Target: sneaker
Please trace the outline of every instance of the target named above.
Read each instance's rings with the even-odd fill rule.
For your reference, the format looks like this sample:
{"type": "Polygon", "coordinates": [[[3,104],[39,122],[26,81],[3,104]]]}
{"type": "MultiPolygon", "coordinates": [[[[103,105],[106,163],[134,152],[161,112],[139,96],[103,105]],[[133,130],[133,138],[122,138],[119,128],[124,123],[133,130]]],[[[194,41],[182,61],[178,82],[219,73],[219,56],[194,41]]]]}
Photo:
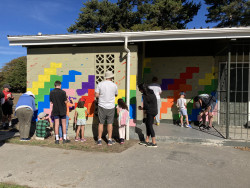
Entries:
{"type": "Polygon", "coordinates": [[[179,126],[183,127],[185,126],[181,125],[179,126]]]}
{"type": "Polygon", "coordinates": [[[124,139],[120,139],[120,144],[124,144],[124,139]]]}
{"type": "Polygon", "coordinates": [[[98,144],[99,146],[102,145],[102,141],[100,140],[98,140],[97,142],[97,146],[98,144]]]}
{"type": "Polygon", "coordinates": [[[150,147],[158,147],[156,143],[155,144],[151,143],[149,143],[149,144],[145,146],[150,147]]]}
{"type": "Polygon", "coordinates": [[[81,139],[81,142],[85,142],[86,141],[85,137],[84,139],[81,139]]]}
{"type": "Polygon", "coordinates": [[[185,128],[191,128],[193,127],[189,124],[185,126],[187,127],[185,128]]]}
{"type": "Polygon", "coordinates": [[[80,138],[75,138],[76,143],[78,141],[80,141],[80,138]]]}
{"type": "Polygon", "coordinates": [[[55,144],[59,144],[59,140],[55,140],[55,144]]]}
{"type": "Polygon", "coordinates": [[[12,126],[12,122],[10,120],[9,125],[10,128],[12,126]]]}
{"type": "Polygon", "coordinates": [[[157,126],[161,125],[159,124],[161,123],[156,123],[157,126]]]}
{"type": "Polygon", "coordinates": [[[149,144],[149,142],[142,141],[138,143],[141,145],[147,146],[145,145],[149,144]]]}
{"type": "Polygon", "coordinates": [[[112,146],[113,145],[113,141],[112,140],[108,140],[108,146],[112,146]]]}
{"type": "Polygon", "coordinates": [[[20,141],[30,141],[30,138],[21,138],[20,141]]]}
{"type": "Polygon", "coordinates": [[[63,144],[68,143],[70,143],[70,140],[66,139],[67,140],[63,139],[63,144]]]}

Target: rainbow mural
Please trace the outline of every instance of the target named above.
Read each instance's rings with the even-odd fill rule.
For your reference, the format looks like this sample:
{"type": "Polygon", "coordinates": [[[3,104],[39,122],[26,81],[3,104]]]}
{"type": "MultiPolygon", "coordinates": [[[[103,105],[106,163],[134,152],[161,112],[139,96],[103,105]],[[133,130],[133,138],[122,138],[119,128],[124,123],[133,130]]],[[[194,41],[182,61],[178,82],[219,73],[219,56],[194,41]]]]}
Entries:
{"type": "MultiPolygon", "coordinates": [[[[44,68],[44,74],[38,76],[38,81],[32,82],[32,87],[26,90],[33,92],[36,98],[35,99],[36,105],[38,109],[38,113],[43,112],[47,113],[51,115],[51,108],[50,101],[49,97],[50,91],[54,89],[54,83],[57,79],[62,82],[62,88],[66,93],[69,97],[79,96],[75,99],[80,98],[85,99],[85,105],[87,108],[89,113],[89,117],[93,117],[95,109],[95,75],[88,75],[88,82],[81,82],[81,88],[73,89],[69,88],[69,83],[76,82],[76,75],[82,75],[82,72],[74,70],[69,70],[68,73],[69,74],[58,76],[58,69],[63,68],[61,63],[50,62],[50,68],[44,68]]],[[[130,122],[130,126],[135,126],[136,112],[136,75],[130,75],[130,116],[131,120],[130,122]]],[[[125,89],[118,89],[118,95],[116,98],[116,105],[118,98],[123,98],[125,101],[125,89]]]]}
{"type": "MultiPolygon", "coordinates": [[[[193,87],[195,85],[204,86],[204,90],[198,91],[195,93],[199,94],[206,93],[210,94],[215,95],[217,89],[218,83],[218,78],[217,73],[218,71],[216,67],[211,67],[212,71],[204,74],[203,78],[199,79],[198,80],[193,78],[194,74],[199,74],[199,76],[201,76],[200,69],[198,66],[189,66],[184,68],[187,70],[184,72],[180,72],[176,74],[178,78],[164,78],[160,80],[161,82],[161,88],[163,92],[166,91],[173,91],[173,96],[167,96],[167,101],[162,102],[161,105],[160,114],[167,114],[170,109],[173,112],[172,117],[175,120],[179,119],[179,113],[174,111],[172,109],[176,103],[176,102],[179,97],[179,92],[183,91],[187,93],[194,90],[193,87]],[[193,85],[187,84],[187,83],[188,80],[192,81],[193,85]]],[[[193,101],[191,101],[187,106],[188,116],[189,116],[189,120],[194,121],[196,121],[199,113],[199,109],[193,109],[193,101]]],[[[143,67],[143,78],[145,81],[145,77],[152,71],[151,65],[150,67],[151,60],[152,59],[148,58],[144,60],[143,67]]]]}

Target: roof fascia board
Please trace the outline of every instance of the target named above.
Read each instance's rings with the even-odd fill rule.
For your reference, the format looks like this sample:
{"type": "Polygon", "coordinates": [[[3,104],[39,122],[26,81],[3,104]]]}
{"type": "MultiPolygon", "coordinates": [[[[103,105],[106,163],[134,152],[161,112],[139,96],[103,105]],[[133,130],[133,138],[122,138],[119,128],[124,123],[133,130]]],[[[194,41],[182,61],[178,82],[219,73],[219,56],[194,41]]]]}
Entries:
{"type": "Polygon", "coordinates": [[[111,43],[124,42],[125,37],[128,37],[128,42],[156,41],[167,40],[187,40],[210,39],[214,39],[237,38],[250,38],[250,26],[245,28],[226,28],[204,29],[197,29],[175,30],[154,31],[132,32],[103,33],[85,34],[79,34],[57,35],[45,35],[39,36],[35,35],[31,36],[9,36],[8,38],[10,46],[19,45],[23,45],[28,46],[37,45],[74,44],[102,43],[111,43]]]}

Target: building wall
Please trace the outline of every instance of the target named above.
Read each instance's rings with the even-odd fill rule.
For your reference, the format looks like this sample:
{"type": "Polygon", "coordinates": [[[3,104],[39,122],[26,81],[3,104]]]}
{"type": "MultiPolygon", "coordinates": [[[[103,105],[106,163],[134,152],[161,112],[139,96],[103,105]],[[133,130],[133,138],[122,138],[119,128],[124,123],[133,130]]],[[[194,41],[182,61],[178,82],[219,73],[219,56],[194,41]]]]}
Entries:
{"type": "MultiPolygon", "coordinates": [[[[115,82],[118,87],[118,96],[116,99],[116,104],[118,98],[125,98],[126,78],[126,53],[122,46],[106,46],[104,47],[81,47],[47,48],[28,48],[27,63],[27,90],[31,91],[35,94],[38,113],[42,112],[51,113],[51,109],[49,98],[49,93],[54,87],[54,82],[59,79],[62,83],[62,89],[66,91],[67,95],[71,97],[76,102],[81,98],[85,98],[86,102],[85,106],[87,107],[90,114],[87,124],[92,124],[95,118],[95,102],[94,91],[96,87],[98,79],[108,70],[114,69],[115,77],[115,82]]],[[[137,46],[128,46],[131,50],[131,57],[130,94],[130,101],[131,103],[130,108],[131,126],[135,126],[136,110],[136,92],[137,58],[137,46]]],[[[70,114],[71,119],[70,123],[73,123],[74,110],[70,114]]]]}
{"type": "MultiPolygon", "coordinates": [[[[199,111],[194,109],[193,108],[192,98],[199,94],[206,93],[214,95],[218,94],[217,93],[218,77],[218,60],[211,56],[205,56],[199,57],[195,57],[178,57],[148,58],[144,59],[143,64],[143,80],[147,83],[151,83],[152,77],[157,76],[163,92],[161,96],[162,100],[161,107],[161,119],[166,120],[179,119],[179,114],[178,110],[176,106],[176,102],[179,97],[179,93],[182,91],[186,92],[186,96],[188,104],[187,107],[189,119],[196,122],[199,111]]],[[[215,118],[216,120],[217,108],[214,110],[215,118]]]]}

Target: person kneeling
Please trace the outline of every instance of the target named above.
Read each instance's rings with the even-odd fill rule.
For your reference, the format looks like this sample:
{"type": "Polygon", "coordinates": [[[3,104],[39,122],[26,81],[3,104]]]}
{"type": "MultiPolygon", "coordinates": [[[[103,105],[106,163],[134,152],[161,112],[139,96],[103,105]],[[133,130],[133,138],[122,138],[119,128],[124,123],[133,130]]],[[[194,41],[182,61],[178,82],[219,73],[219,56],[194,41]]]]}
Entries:
{"type": "Polygon", "coordinates": [[[53,129],[53,125],[51,119],[50,117],[49,119],[49,115],[43,112],[41,112],[38,116],[40,120],[37,121],[36,128],[36,139],[39,140],[43,140],[51,136],[52,136],[51,132],[53,129]]]}

